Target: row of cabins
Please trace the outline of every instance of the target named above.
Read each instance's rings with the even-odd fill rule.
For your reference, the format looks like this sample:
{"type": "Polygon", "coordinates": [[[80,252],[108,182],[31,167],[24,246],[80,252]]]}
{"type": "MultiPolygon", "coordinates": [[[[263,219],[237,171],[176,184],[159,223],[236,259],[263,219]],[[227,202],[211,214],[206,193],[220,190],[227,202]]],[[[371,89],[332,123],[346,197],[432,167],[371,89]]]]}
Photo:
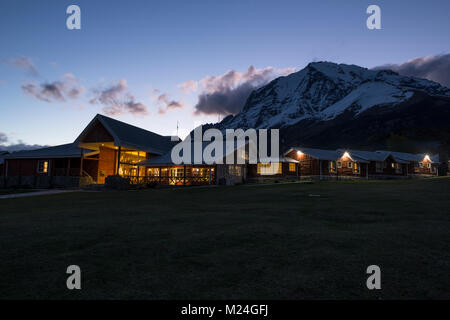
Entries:
{"type": "MultiPolygon", "coordinates": [[[[180,141],[168,136],[163,136],[102,115],[98,114],[81,133],[73,143],[29,151],[14,152],[0,156],[0,187],[19,186],[30,186],[38,188],[78,186],[92,184],[104,184],[107,176],[118,176],[130,178],[131,183],[150,183],[171,185],[235,184],[250,180],[287,177],[328,179],[351,178],[377,178],[423,176],[438,175],[439,157],[387,151],[329,150],[295,147],[289,149],[280,156],[279,164],[270,164],[260,159],[257,164],[248,164],[248,153],[241,154],[237,147],[231,151],[236,159],[243,156],[245,164],[215,164],[175,165],[171,159],[171,149],[180,141]]],[[[225,146],[222,154],[226,156],[225,146]]]]}

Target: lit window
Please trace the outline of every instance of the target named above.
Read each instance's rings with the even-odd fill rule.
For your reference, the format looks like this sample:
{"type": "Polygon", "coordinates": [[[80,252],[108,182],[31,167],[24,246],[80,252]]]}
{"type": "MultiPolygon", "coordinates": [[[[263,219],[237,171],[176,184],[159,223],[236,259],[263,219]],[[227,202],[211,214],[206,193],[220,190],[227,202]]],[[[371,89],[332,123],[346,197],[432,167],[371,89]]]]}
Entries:
{"type": "Polygon", "coordinates": [[[359,174],[360,168],[360,167],[359,163],[354,162],[353,165],[353,169],[355,174],[359,174]]]}
{"type": "Polygon", "coordinates": [[[148,176],[159,176],[159,168],[148,168],[148,176]]]}
{"type": "Polygon", "coordinates": [[[331,172],[335,172],[335,163],[333,161],[329,161],[329,171],[331,172]]]}
{"type": "Polygon", "coordinates": [[[289,170],[290,172],[294,172],[296,171],[296,167],[295,163],[289,163],[289,170]]]}
{"type": "Polygon", "coordinates": [[[39,160],[38,163],[38,173],[48,173],[48,169],[49,161],[47,160],[39,160]]]}
{"type": "Polygon", "coordinates": [[[258,163],[257,166],[257,173],[263,175],[269,175],[282,174],[282,165],[279,163],[258,163]]]}
{"type": "Polygon", "coordinates": [[[391,164],[392,168],[395,168],[395,163],[393,163],[391,164]]]}

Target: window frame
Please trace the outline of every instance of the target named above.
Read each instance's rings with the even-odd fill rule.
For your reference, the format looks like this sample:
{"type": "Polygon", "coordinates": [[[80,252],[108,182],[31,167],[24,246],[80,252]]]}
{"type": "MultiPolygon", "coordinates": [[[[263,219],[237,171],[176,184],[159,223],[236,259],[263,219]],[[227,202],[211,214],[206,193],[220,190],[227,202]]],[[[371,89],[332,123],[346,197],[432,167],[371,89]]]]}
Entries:
{"type": "Polygon", "coordinates": [[[382,173],[384,168],[383,161],[376,161],[375,168],[377,173],[382,173]]]}
{"type": "Polygon", "coordinates": [[[335,173],[336,171],[336,167],[337,167],[335,163],[333,162],[335,161],[329,161],[328,168],[329,168],[329,172],[331,173],[335,173]]]}
{"type": "Polygon", "coordinates": [[[260,175],[281,175],[282,173],[282,164],[281,162],[275,163],[266,163],[258,162],[257,165],[257,174],[260,175]],[[272,169],[272,165],[276,165],[274,164],[278,164],[277,170],[275,173],[275,170],[270,170],[270,171],[266,168],[268,168],[272,169]]]}
{"type": "Polygon", "coordinates": [[[352,169],[354,174],[360,174],[361,168],[360,169],[360,164],[357,162],[353,162],[352,169]]]}
{"type": "Polygon", "coordinates": [[[37,173],[42,174],[48,174],[49,172],[50,165],[50,161],[47,159],[38,159],[37,168],[37,173]],[[46,167],[45,165],[42,166],[42,172],[41,169],[41,164],[44,164],[46,163],[46,167]]]}
{"type": "Polygon", "coordinates": [[[295,172],[296,170],[296,164],[291,162],[289,164],[289,172],[295,172]]]}

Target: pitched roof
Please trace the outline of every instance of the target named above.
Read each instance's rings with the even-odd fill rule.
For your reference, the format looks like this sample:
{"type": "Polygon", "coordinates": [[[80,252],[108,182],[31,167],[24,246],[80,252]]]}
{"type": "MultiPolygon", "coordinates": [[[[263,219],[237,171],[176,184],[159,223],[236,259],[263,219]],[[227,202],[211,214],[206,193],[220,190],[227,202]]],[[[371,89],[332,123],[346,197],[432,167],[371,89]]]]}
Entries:
{"type": "Polygon", "coordinates": [[[113,137],[115,145],[161,155],[165,154],[176,142],[171,141],[171,136],[163,136],[155,133],[111,118],[100,114],[97,114],[75,141],[77,143],[82,139],[83,135],[87,133],[90,127],[95,124],[96,121],[99,121],[111,135],[113,137]]]}
{"type": "MultiPolygon", "coordinates": [[[[76,143],[65,144],[56,146],[37,149],[33,150],[29,150],[13,152],[9,154],[4,156],[5,159],[14,159],[27,158],[31,159],[56,158],[77,158],[81,156],[81,150],[76,143]]],[[[91,155],[97,153],[96,151],[84,149],[84,156],[91,155]]]]}
{"type": "Polygon", "coordinates": [[[311,148],[293,147],[291,149],[287,151],[284,155],[285,155],[291,151],[294,150],[300,151],[312,157],[313,158],[321,160],[330,160],[334,161],[339,159],[342,155],[342,152],[337,151],[333,150],[328,150],[311,148]]]}
{"type": "MultiPolygon", "coordinates": [[[[424,154],[415,154],[400,152],[380,151],[376,151],[379,152],[388,152],[397,160],[410,161],[421,162],[428,155],[424,154]]],[[[439,162],[439,156],[440,155],[436,154],[430,156],[430,160],[433,162],[439,162]]]]}
{"type": "Polygon", "coordinates": [[[348,152],[351,158],[355,161],[360,162],[381,161],[385,161],[391,154],[388,152],[374,152],[370,151],[354,150],[350,150],[338,149],[338,151],[343,152],[348,152]]]}
{"type": "Polygon", "coordinates": [[[385,161],[390,155],[390,153],[383,152],[378,153],[376,152],[357,150],[345,150],[351,155],[349,156],[354,157],[369,161],[385,161]]]}

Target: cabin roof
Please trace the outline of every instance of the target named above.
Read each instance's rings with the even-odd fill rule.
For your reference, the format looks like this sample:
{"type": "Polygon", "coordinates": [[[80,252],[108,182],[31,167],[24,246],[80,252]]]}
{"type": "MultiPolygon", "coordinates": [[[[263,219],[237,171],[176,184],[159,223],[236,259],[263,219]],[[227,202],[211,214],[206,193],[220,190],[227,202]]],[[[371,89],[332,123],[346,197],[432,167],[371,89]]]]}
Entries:
{"type": "MultiPolygon", "coordinates": [[[[32,150],[28,150],[13,152],[4,156],[5,159],[16,159],[27,158],[32,159],[55,158],[76,158],[81,157],[81,150],[76,143],[65,144],[56,146],[48,147],[32,150]]],[[[96,151],[84,149],[83,152],[83,156],[91,155],[97,153],[96,151]]]]}
{"type": "Polygon", "coordinates": [[[351,157],[354,158],[360,159],[368,161],[385,161],[390,155],[390,153],[386,152],[374,152],[370,151],[352,150],[347,150],[339,149],[339,151],[346,152],[348,152],[351,157]]]}
{"type": "Polygon", "coordinates": [[[293,150],[301,151],[301,152],[306,154],[316,159],[326,160],[330,160],[334,161],[339,159],[342,155],[342,152],[337,151],[333,150],[329,150],[310,148],[297,147],[293,147],[287,151],[284,155],[286,155],[293,150]]]}
{"type": "MultiPolygon", "coordinates": [[[[380,152],[387,152],[391,154],[397,160],[420,162],[426,157],[426,154],[416,154],[400,152],[382,151],[377,151],[377,153],[380,152]]],[[[439,162],[439,156],[440,155],[436,154],[430,156],[430,160],[433,162],[439,162]]]]}
{"type": "Polygon", "coordinates": [[[75,141],[76,143],[81,142],[82,138],[98,120],[113,137],[115,145],[126,147],[137,150],[144,151],[158,155],[162,155],[169,151],[177,141],[173,142],[170,136],[163,136],[155,133],[106,116],[99,114],[97,114],[75,141]]]}

